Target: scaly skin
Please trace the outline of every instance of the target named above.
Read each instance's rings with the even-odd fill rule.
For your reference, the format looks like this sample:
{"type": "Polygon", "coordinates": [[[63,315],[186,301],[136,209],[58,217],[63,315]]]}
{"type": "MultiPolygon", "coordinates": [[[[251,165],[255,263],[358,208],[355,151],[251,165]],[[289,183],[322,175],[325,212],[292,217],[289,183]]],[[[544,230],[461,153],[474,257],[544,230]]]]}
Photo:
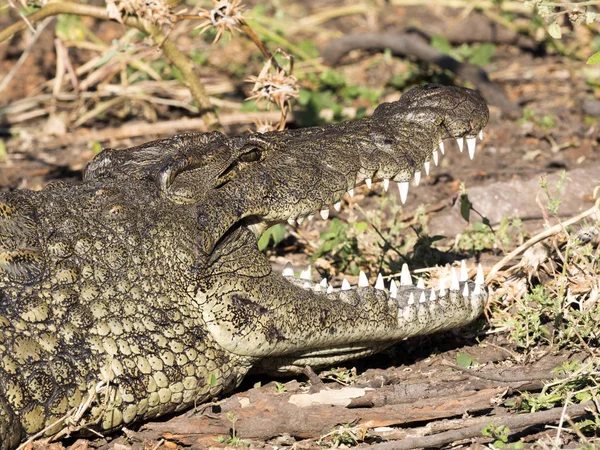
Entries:
{"type": "Polygon", "coordinates": [[[249,369],[292,371],[305,365],[322,366],[373,353],[407,337],[459,327],[479,316],[488,297],[484,289],[466,281],[438,295],[436,301],[419,301],[421,290],[411,286],[400,286],[396,298],[385,290],[364,287],[325,294],[318,286],[274,273],[257,246],[257,238],[269,224],[318,213],[367,178],[406,181],[429,159],[440,140],[452,137],[474,137],[487,124],[488,110],[478,93],[460,88],[429,86],[411,90],[397,102],[381,105],[371,118],[331,126],[228,138],[220,134],[184,135],[125,150],[105,150],[89,164],[82,184],[50,186],[40,192],[20,191],[0,195],[0,449],[11,449],[34,433],[56,434],[65,424],[55,422],[90,400],[81,420],[103,433],[131,423],[183,409],[235,388],[249,369]]]}

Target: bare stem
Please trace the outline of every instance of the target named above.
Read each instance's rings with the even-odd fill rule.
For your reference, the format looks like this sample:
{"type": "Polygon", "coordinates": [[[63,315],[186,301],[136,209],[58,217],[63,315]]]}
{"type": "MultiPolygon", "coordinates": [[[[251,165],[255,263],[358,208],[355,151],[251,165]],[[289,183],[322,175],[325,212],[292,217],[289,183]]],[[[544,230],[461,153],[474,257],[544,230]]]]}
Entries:
{"type": "MultiPolygon", "coordinates": [[[[156,44],[160,46],[165,55],[182,73],[185,85],[189,89],[201,112],[201,116],[205,121],[209,129],[219,128],[219,122],[204,86],[195,73],[191,62],[184,53],[180,51],[172,41],[165,37],[160,27],[149,23],[133,16],[123,17],[123,22],[128,26],[136,28],[150,36],[156,44]]],[[[34,23],[51,16],[62,14],[70,14],[93,17],[104,20],[111,20],[105,8],[64,0],[50,0],[47,4],[37,11],[27,16],[29,22],[34,23]]],[[[27,28],[27,22],[20,21],[0,31],[0,43],[4,42],[20,31],[27,28]]]]}

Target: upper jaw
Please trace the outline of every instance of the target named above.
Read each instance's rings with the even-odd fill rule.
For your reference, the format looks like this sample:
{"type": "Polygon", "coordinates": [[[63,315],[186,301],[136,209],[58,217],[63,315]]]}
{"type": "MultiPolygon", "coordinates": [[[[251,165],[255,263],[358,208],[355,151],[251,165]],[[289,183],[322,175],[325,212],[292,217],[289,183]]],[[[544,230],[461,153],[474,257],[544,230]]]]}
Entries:
{"type": "MultiPolygon", "coordinates": [[[[244,168],[227,184],[208,190],[198,204],[201,250],[208,254],[220,238],[236,223],[246,218],[252,218],[254,223],[295,222],[317,216],[328,217],[331,205],[336,210],[341,209],[341,199],[346,193],[353,194],[356,187],[381,182],[385,191],[396,181],[402,203],[406,201],[411,179],[417,185],[422,176],[429,174],[432,161],[436,166],[445,150],[444,139],[451,137],[456,138],[460,150],[466,147],[472,159],[475,153],[477,136],[487,123],[489,114],[485,103],[476,92],[459,88],[436,88],[416,88],[403,95],[399,101],[378,106],[373,117],[343,124],[262,135],[259,139],[243,138],[246,143],[256,141],[256,145],[263,147],[265,157],[255,164],[244,168]]],[[[258,232],[264,227],[254,227],[258,232]]]]}
{"type": "MultiPolygon", "coordinates": [[[[441,140],[429,153],[421,167],[412,171],[404,169],[398,170],[388,169],[372,171],[361,167],[354,173],[344,179],[345,186],[330,191],[330,202],[324,201],[319,204],[310,204],[303,207],[301,199],[291,208],[287,214],[277,211],[267,213],[265,217],[270,223],[277,222],[287,222],[292,225],[300,224],[305,220],[311,220],[315,217],[320,217],[324,220],[328,218],[332,210],[340,212],[342,199],[346,195],[351,198],[355,193],[355,189],[362,186],[366,186],[370,189],[375,188],[377,183],[381,183],[382,190],[386,192],[395,185],[399,192],[399,196],[402,204],[406,203],[411,180],[414,186],[418,186],[422,178],[429,175],[432,170],[432,163],[436,167],[445,153],[448,141],[441,140]]],[[[471,160],[475,157],[477,146],[477,140],[483,140],[483,129],[479,129],[476,133],[469,133],[455,139],[460,152],[466,149],[471,160]]]]}

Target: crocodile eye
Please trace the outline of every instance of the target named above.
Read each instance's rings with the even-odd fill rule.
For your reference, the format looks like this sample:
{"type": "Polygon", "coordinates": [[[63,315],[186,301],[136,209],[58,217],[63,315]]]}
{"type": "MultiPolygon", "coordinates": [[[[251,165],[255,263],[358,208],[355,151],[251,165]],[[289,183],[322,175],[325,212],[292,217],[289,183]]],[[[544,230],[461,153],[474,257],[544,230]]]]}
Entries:
{"type": "Polygon", "coordinates": [[[262,156],[262,152],[257,148],[254,148],[249,151],[239,156],[239,160],[242,162],[255,162],[260,161],[262,156]]]}

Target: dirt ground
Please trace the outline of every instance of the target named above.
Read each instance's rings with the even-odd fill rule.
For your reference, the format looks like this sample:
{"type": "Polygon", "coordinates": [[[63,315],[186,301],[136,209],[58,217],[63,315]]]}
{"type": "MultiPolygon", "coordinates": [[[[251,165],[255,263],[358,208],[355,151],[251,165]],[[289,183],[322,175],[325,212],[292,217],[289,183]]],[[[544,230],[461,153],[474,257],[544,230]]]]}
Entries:
{"type": "MultiPolygon", "coordinates": [[[[544,381],[555,378],[551,370],[566,361],[584,361],[597,350],[584,352],[547,346],[523,355],[502,331],[484,320],[466,330],[403,342],[378,355],[361,360],[334,374],[277,380],[260,375],[251,375],[235,393],[193,411],[123,430],[107,437],[73,438],[52,445],[38,441],[34,447],[123,449],[222,448],[236,443],[219,439],[231,436],[234,420],[236,435],[253,448],[313,448],[366,445],[382,448],[484,448],[495,439],[467,431],[482,428],[496,418],[503,424],[518,416],[507,400],[521,392],[539,392],[544,381]],[[465,354],[478,363],[477,370],[457,367],[457,356],[465,354]],[[314,396],[308,406],[302,403],[308,395],[314,396]]],[[[494,54],[483,67],[494,84],[503,90],[511,110],[490,103],[490,121],[473,162],[451,142],[440,164],[411,191],[402,216],[410,217],[424,204],[430,225],[451,242],[469,226],[453,206],[462,182],[479,199],[473,206],[486,217],[499,208],[498,191],[513,209],[501,213],[521,216],[529,233],[543,229],[544,214],[536,202],[538,178],[545,174],[576,173],[583,184],[564,199],[560,217],[570,217],[593,206],[592,190],[600,179],[600,83],[600,65],[585,65],[585,59],[598,49],[597,24],[575,26],[563,22],[565,37],[554,45],[541,28],[536,30],[527,12],[504,13],[492,7],[480,13],[469,8],[402,6],[402,2],[275,2],[259,11],[271,20],[264,21],[283,35],[287,43],[311,42],[321,50],[331,41],[349,33],[373,32],[400,33],[412,28],[456,42],[453,47],[480,45],[471,42],[463,22],[474,18],[483,23],[499,17],[522,33],[493,42],[494,54]]],[[[126,89],[121,75],[132,67],[123,66],[103,74],[106,79],[90,80],[90,71],[79,76],[80,90],[71,89],[69,69],[64,72],[61,84],[57,82],[57,45],[66,46],[74,71],[102,53],[100,44],[83,45],[74,34],[56,45],[56,27],[75,33],[75,24],[51,20],[34,43],[31,32],[20,33],[7,44],[0,44],[0,81],[20,64],[0,96],[0,190],[39,189],[52,181],[80,179],[85,165],[101,147],[127,147],[179,132],[205,130],[188,92],[176,79],[144,85],[144,95],[126,89]],[[161,124],[162,134],[153,134],[153,124],[161,124]],[[24,61],[17,63],[25,51],[30,53],[24,61]],[[185,128],[193,118],[193,128],[185,128]]],[[[177,24],[172,36],[180,49],[201,55],[195,68],[213,99],[217,99],[224,132],[244,132],[260,114],[240,110],[251,86],[245,79],[259,72],[264,61],[252,43],[240,32],[215,44],[202,36],[190,37],[191,24],[177,24]]],[[[407,85],[433,80],[461,84],[450,72],[384,51],[352,50],[334,66],[349,84],[379,92],[381,101],[399,98],[398,80],[408,79],[407,85]]],[[[561,407],[544,410],[547,415],[512,423],[510,442],[521,442],[525,448],[579,448],[594,436],[580,437],[574,430],[557,432],[556,425],[563,411],[561,407]]],[[[312,247],[305,242],[317,242],[330,223],[319,220],[288,228],[289,236],[270,254],[274,267],[279,269],[289,260],[297,267],[308,265],[312,247]]],[[[128,31],[119,23],[83,18],[82,22],[106,46],[128,31]]],[[[323,85],[306,75],[323,65],[298,58],[296,66],[301,85],[309,89],[323,85]]],[[[380,186],[369,192],[365,187],[354,200],[362,209],[378,208],[382,195],[380,186]]],[[[487,272],[504,254],[494,249],[469,256],[469,267],[480,261],[487,272]]],[[[361,106],[372,112],[372,104],[362,98],[347,97],[343,106],[351,118],[361,106]]],[[[21,20],[12,8],[0,15],[0,29],[21,20]]],[[[158,49],[146,41],[138,42],[139,52],[156,61],[158,49]]],[[[326,256],[316,262],[323,272],[330,269],[334,280],[342,280],[326,256]]],[[[293,108],[288,127],[302,126],[301,107],[293,108]]],[[[339,218],[351,217],[353,205],[345,203],[339,218]]],[[[585,412],[573,410],[570,418],[581,417],[585,412]]],[[[157,63],[153,67],[163,75],[165,69],[157,63]]]]}

